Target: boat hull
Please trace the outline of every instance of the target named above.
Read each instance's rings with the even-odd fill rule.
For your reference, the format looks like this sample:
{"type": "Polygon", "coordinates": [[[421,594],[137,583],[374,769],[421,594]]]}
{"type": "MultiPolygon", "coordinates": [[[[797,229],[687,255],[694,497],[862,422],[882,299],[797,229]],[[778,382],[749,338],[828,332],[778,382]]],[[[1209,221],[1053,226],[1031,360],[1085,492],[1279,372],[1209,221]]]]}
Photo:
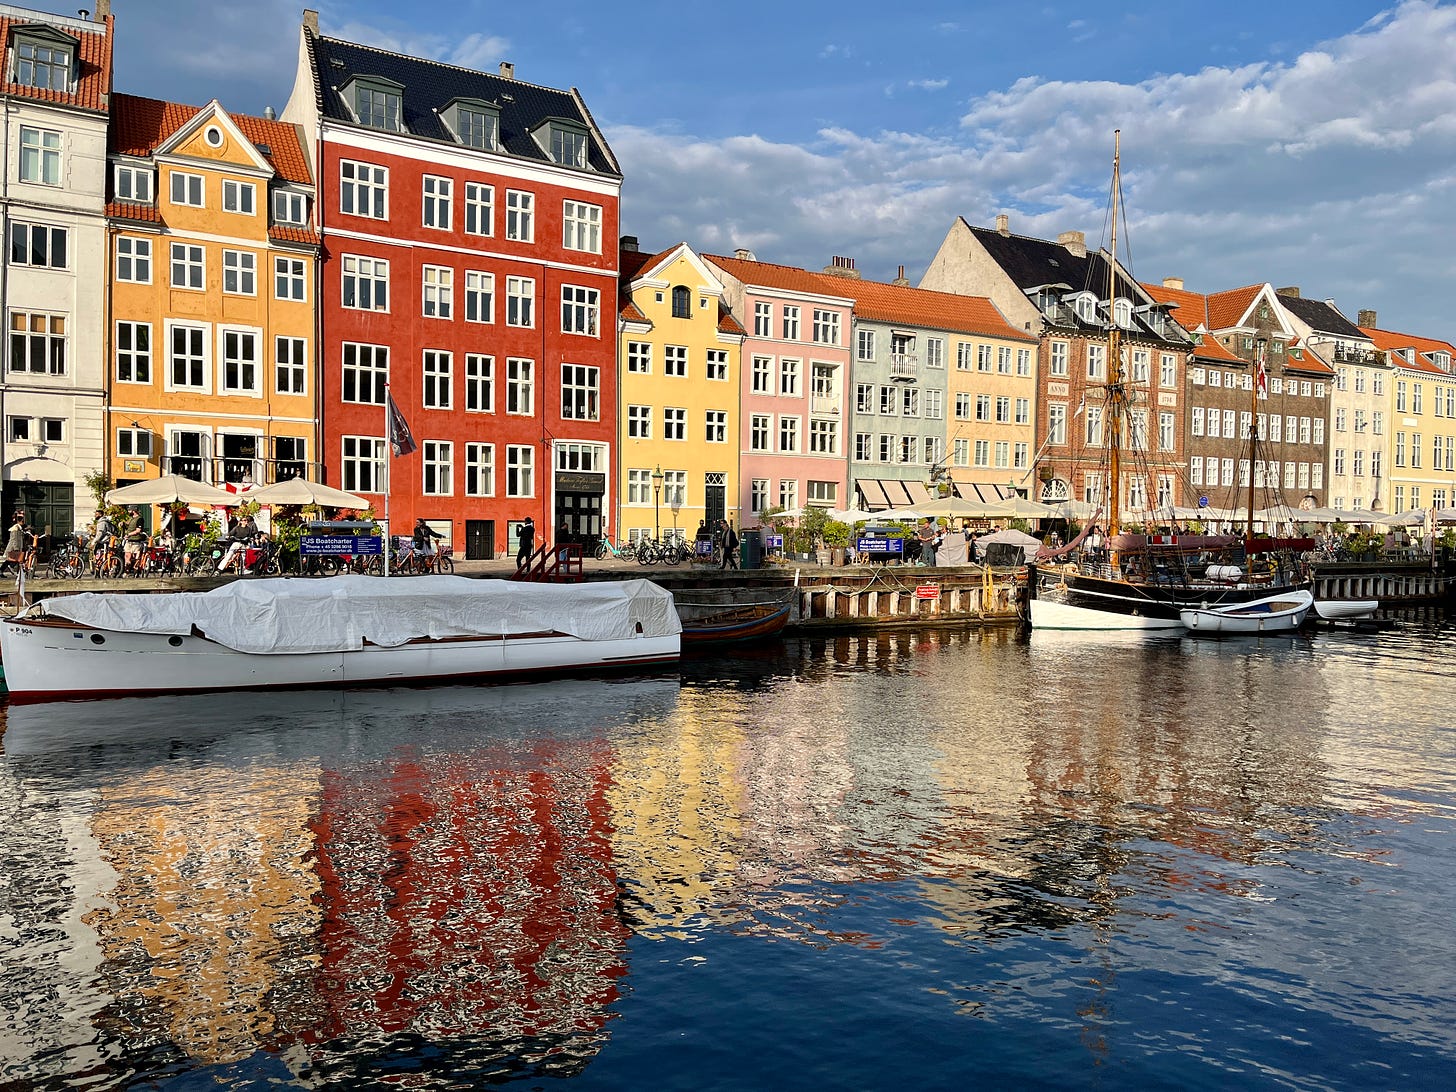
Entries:
{"type": "Polygon", "coordinates": [[[1030,605],[1031,628],[1107,630],[1183,629],[1180,613],[1185,609],[1219,607],[1247,603],[1292,590],[1293,586],[1275,588],[1266,583],[1140,583],[1063,570],[1037,570],[1037,592],[1030,605]]]}
{"type": "Polygon", "coordinates": [[[733,611],[724,619],[713,617],[684,622],[681,638],[685,649],[699,649],[768,639],[779,635],[786,627],[790,614],[790,605],[786,603],[770,611],[747,617],[737,617],[733,611]]]}
{"type": "Polygon", "coordinates": [[[1379,607],[1379,600],[1317,600],[1314,604],[1314,611],[1319,618],[1328,621],[1351,621],[1372,618],[1379,607]]]}
{"type": "Polygon", "coordinates": [[[0,646],[12,703],[229,690],[393,685],[478,679],[501,680],[588,671],[634,670],[677,663],[682,648],[678,634],[591,641],[560,634],[418,640],[391,647],[367,645],[357,650],[282,654],[240,652],[199,636],[117,632],[52,620],[44,621],[0,621],[0,646]]]}
{"type": "Polygon", "coordinates": [[[1181,619],[1149,616],[1142,614],[1077,605],[1062,601],[1038,597],[1030,602],[1030,622],[1033,630],[1129,631],[1140,630],[1182,630],[1181,619]]]}
{"type": "Polygon", "coordinates": [[[1302,626],[1313,605],[1313,598],[1307,591],[1302,590],[1269,597],[1250,603],[1211,609],[1186,609],[1180,612],[1181,619],[1188,632],[1215,636],[1234,635],[1254,635],[1292,632],[1302,626]]]}

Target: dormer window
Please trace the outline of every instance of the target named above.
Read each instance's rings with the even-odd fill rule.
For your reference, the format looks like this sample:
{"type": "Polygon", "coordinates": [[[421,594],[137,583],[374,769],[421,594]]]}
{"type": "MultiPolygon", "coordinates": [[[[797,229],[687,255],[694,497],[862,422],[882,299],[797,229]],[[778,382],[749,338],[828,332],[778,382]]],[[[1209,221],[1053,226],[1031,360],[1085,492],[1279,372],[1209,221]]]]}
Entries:
{"type": "Polygon", "coordinates": [[[1113,302],[1113,321],[1119,328],[1128,329],[1132,328],[1132,305],[1128,299],[1119,298],[1113,302]]]}
{"type": "Polygon", "coordinates": [[[1432,354],[1432,359],[1435,366],[1446,372],[1451,371],[1451,355],[1443,351],[1439,351],[1432,354]]]}
{"type": "Polygon", "coordinates": [[[73,87],[77,41],[70,36],[47,27],[32,27],[23,35],[17,34],[14,41],[13,81],[24,86],[61,92],[70,92],[73,87]]]}
{"type": "Polygon", "coordinates": [[[532,134],[553,162],[561,165],[582,168],[588,167],[587,155],[588,138],[586,129],[578,124],[562,119],[549,119],[532,134]]]}
{"type": "Polygon", "coordinates": [[[1078,318],[1087,323],[1096,323],[1097,319],[1096,308],[1096,302],[1093,296],[1084,293],[1077,296],[1072,303],[1078,318]]]}
{"type": "Polygon", "coordinates": [[[402,131],[402,99],[403,85],[380,77],[355,77],[344,88],[344,98],[359,124],[395,133],[402,131]]]}
{"type": "Polygon", "coordinates": [[[458,99],[448,105],[443,115],[447,126],[461,145],[486,150],[499,149],[500,117],[499,106],[482,100],[458,99]]]}
{"type": "Polygon", "coordinates": [[[272,196],[272,211],[274,225],[306,226],[308,221],[308,207],[306,194],[284,190],[275,190],[272,196]]]}
{"type": "Polygon", "coordinates": [[[150,168],[121,164],[117,164],[114,171],[113,186],[114,197],[117,201],[150,204],[154,201],[154,174],[150,168]]]}

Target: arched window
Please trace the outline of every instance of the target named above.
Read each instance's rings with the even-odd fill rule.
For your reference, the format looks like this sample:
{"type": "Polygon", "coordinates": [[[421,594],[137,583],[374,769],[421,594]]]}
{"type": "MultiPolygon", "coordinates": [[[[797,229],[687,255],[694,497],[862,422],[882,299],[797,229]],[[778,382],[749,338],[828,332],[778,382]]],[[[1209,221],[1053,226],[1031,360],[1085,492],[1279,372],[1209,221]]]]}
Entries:
{"type": "Polygon", "coordinates": [[[691,318],[691,292],[686,286],[675,286],[672,290],[671,315],[675,318],[691,318]]]}
{"type": "Polygon", "coordinates": [[[1066,481],[1059,478],[1054,478],[1043,484],[1040,498],[1042,503],[1063,502],[1069,498],[1069,489],[1066,481]]]}
{"type": "Polygon", "coordinates": [[[1118,327],[1125,329],[1130,329],[1132,325],[1132,306],[1129,300],[1120,298],[1114,301],[1113,310],[1113,320],[1118,327]]]}

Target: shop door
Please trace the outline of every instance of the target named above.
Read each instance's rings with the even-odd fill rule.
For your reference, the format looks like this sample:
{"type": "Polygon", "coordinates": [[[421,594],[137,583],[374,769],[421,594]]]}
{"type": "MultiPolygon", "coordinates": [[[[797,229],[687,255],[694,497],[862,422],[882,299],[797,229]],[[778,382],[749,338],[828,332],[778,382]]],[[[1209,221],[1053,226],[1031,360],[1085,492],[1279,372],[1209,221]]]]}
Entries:
{"type": "Polygon", "coordinates": [[[465,520],[465,560],[491,560],[495,558],[494,541],[494,520],[465,520]]]}
{"type": "Polygon", "coordinates": [[[709,483],[705,487],[705,517],[709,527],[715,527],[718,521],[726,518],[726,485],[709,483]]]}
{"type": "Polygon", "coordinates": [[[562,538],[561,527],[565,524],[565,542],[581,545],[588,555],[594,549],[602,531],[602,493],[591,493],[558,492],[556,502],[556,518],[547,540],[555,543],[562,538]]]}

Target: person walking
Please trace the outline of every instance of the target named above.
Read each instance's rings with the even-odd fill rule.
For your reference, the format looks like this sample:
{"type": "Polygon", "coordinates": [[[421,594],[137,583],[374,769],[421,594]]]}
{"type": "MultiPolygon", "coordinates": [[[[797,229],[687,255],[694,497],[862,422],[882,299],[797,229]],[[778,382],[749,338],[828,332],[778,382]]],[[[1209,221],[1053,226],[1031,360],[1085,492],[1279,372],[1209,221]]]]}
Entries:
{"type": "Polygon", "coordinates": [[[524,567],[534,553],[535,527],[533,517],[528,516],[523,520],[518,533],[519,548],[516,557],[517,570],[524,567]]]}
{"type": "Polygon", "coordinates": [[[740,568],[738,553],[739,539],[731,524],[725,519],[720,521],[720,528],[723,552],[722,569],[736,569],[740,568]]]}
{"type": "Polygon", "coordinates": [[[921,544],[921,563],[934,568],[937,564],[937,551],[941,541],[938,530],[929,517],[923,517],[917,536],[921,544]]]}

